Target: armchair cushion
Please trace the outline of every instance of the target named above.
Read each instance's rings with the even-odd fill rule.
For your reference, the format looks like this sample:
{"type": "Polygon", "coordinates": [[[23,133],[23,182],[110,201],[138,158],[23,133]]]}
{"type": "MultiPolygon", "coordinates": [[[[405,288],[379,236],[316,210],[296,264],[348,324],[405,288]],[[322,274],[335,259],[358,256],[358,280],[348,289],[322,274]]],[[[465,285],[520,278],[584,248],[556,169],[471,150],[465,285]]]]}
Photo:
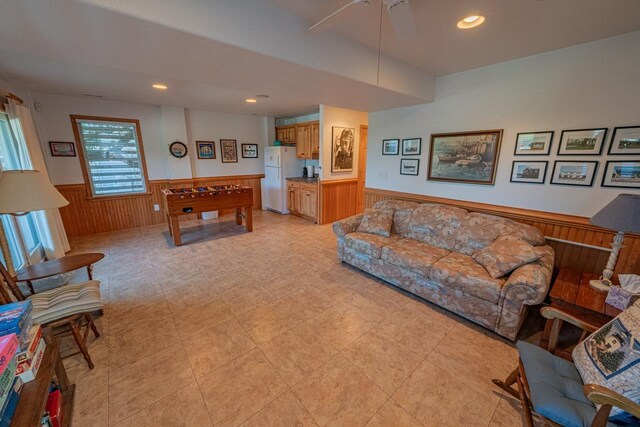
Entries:
{"type": "MultiPolygon", "coordinates": [[[[640,405],[640,302],[637,302],[634,306],[630,307],[608,323],[596,331],[574,349],[572,356],[577,368],[585,383],[600,385],[614,391],[640,405]]],[[[614,407],[611,412],[610,421],[628,421],[632,416],[619,408],[614,407]]]]}
{"type": "Polygon", "coordinates": [[[100,282],[96,280],[92,280],[87,282],[76,284],[70,284],[44,292],[29,296],[28,299],[32,302],[33,306],[32,316],[35,323],[44,324],[75,314],[97,311],[104,307],[100,298],[100,282]]]}
{"type": "Polygon", "coordinates": [[[393,236],[387,237],[373,234],[358,232],[348,233],[344,238],[344,242],[345,246],[375,259],[380,259],[383,247],[400,239],[398,236],[393,236]]]}
{"type": "Polygon", "coordinates": [[[387,237],[390,235],[394,214],[394,209],[365,209],[362,219],[356,231],[360,232],[374,234],[387,237]]]}
{"type": "Polygon", "coordinates": [[[516,345],[528,381],[532,405],[537,413],[561,425],[569,427],[582,427],[589,426],[596,414],[596,408],[585,396],[583,390],[583,382],[577,369],[572,363],[560,358],[537,346],[520,340],[516,345]]]}
{"type": "Polygon", "coordinates": [[[474,260],[481,264],[494,279],[504,276],[518,267],[538,260],[543,255],[535,250],[533,246],[519,238],[508,236],[501,236],[488,246],[482,249],[473,255],[474,260]]]}

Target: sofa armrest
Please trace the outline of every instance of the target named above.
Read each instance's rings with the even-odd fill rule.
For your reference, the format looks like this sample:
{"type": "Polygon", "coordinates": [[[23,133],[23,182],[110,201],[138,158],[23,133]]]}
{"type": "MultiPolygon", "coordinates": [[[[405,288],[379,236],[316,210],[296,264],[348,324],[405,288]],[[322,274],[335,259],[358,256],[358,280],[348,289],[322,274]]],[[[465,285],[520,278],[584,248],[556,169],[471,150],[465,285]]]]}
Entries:
{"type": "Polygon", "coordinates": [[[336,236],[345,236],[345,235],[356,231],[362,219],[363,215],[359,213],[359,215],[352,216],[339,221],[333,222],[333,230],[336,236]]]}
{"type": "Polygon", "coordinates": [[[541,303],[547,295],[551,282],[553,266],[554,252],[552,248],[548,246],[543,246],[535,248],[543,252],[543,256],[536,262],[524,265],[513,271],[504,285],[501,291],[501,305],[510,304],[518,307],[524,304],[529,305],[535,305],[541,303]]]}

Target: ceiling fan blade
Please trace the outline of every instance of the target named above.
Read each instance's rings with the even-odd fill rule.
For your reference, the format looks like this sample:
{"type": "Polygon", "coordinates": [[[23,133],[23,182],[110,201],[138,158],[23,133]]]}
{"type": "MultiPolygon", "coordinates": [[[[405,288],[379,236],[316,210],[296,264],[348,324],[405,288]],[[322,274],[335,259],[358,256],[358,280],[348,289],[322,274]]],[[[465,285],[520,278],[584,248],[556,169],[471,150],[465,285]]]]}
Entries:
{"type": "Polygon", "coordinates": [[[386,5],[393,29],[395,34],[398,39],[403,40],[409,39],[416,36],[418,33],[416,24],[414,19],[409,0],[384,0],[385,5],[386,5]]]}
{"type": "Polygon", "coordinates": [[[312,26],[308,28],[308,31],[314,30],[313,29],[326,21],[344,10],[353,5],[363,2],[368,4],[372,1],[370,0],[351,0],[350,2],[331,14],[321,20],[312,26]]]}

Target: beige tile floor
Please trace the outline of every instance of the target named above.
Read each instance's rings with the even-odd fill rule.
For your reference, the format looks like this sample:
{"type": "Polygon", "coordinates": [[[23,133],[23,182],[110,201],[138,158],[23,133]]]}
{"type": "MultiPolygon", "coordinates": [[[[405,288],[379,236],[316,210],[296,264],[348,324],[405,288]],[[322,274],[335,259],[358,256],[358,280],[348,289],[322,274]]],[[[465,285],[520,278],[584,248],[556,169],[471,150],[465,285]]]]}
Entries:
{"type": "Polygon", "coordinates": [[[213,221],[184,223],[183,246],[174,248],[163,225],[71,239],[73,252],[100,251],[107,257],[95,266],[95,278],[101,280],[106,313],[98,322],[102,336],[89,345],[96,367],[92,372],[78,355],[64,360],[71,380],[77,384],[74,426],[238,426],[325,426],[511,426],[520,424],[515,402],[490,383],[491,378],[507,376],[517,359],[514,345],[458,317],[412,297],[336,260],[336,243],[330,226],[319,226],[294,217],[257,212],[253,233],[246,233],[228,217],[213,221]]]}

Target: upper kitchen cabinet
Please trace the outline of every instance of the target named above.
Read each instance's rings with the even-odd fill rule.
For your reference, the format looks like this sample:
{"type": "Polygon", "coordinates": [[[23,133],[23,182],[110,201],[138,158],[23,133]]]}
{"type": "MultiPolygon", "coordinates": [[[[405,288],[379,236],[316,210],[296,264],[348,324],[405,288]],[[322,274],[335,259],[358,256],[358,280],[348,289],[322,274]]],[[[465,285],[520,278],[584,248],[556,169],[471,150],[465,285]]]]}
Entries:
{"type": "Polygon", "coordinates": [[[319,159],[319,121],[313,121],[286,126],[276,127],[276,135],[277,139],[283,142],[296,144],[296,148],[297,158],[302,159],[319,159]]]}
{"type": "Polygon", "coordinates": [[[320,149],[319,146],[320,137],[319,136],[319,122],[313,122],[311,126],[312,128],[311,135],[312,151],[312,155],[315,155],[314,158],[318,158],[320,149]]]}

